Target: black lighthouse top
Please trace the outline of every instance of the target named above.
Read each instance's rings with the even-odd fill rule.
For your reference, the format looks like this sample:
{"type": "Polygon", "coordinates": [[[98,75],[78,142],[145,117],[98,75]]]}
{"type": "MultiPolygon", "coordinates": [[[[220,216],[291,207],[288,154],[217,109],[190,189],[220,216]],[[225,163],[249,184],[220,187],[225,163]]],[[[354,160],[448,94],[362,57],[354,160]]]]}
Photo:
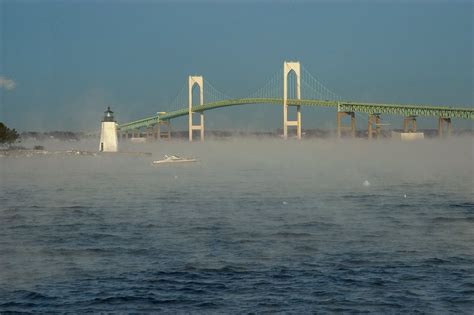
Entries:
{"type": "Polygon", "coordinates": [[[115,121],[113,115],[113,111],[110,110],[110,106],[108,106],[106,111],[103,113],[105,113],[104,117],[102,121],[105,122],[113,122],[115,121]]]}

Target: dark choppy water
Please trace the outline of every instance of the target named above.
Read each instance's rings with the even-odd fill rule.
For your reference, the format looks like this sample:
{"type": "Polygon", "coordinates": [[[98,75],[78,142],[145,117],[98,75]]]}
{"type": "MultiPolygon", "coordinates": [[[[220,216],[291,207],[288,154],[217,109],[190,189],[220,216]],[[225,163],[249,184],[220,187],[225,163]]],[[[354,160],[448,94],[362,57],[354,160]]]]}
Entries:
{"type": "MultiPolygon", "coordinates": [[[[428,141],[412,144],[351,142],[310,141],[296,142],[244,140],[200,143],[170,142],[145,147],[157,158],[166,153],[190,154],[202,160],[199,164],[152,168],[149,157],[32,157],[0,159],[0,312],[94,312],[109,311],[132,312],[282,312],[305,313],[311,312],[474,313],[474,240],[473,141],[469,138],[446,142],[428,141]],[[366,179],[370,182],[369,188],[362,185],[366,179]]],[[[139,146],[129,146],[135,150],[144,150],[139,146]]]]}

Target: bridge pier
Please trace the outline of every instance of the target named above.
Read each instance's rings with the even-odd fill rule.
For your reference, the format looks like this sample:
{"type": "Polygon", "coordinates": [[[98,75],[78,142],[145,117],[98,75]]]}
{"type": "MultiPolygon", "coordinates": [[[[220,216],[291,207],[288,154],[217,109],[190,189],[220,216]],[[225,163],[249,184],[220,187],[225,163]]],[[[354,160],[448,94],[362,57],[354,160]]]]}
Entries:
{"type": "Polygon", "coordinates": [[[374,114],[369,114],[368,119],[368,140],[372,140],[373,134],[375,130],[375,134],[377,140],[378,139],[380,135],[380,130],[381,130],[380,126],[380,122],[381,118],[380,119],[380,114],[376,113],[372,113],[374,114]],[[373,128],[373,127],[375,123],[375,128],[373,128]]]}
{"type": "Polygon", "coordinates": [[[288,98],[288,76],[292,71],[295,73],[297,82],[296,83],[296,99],[301,100],[300,85],[300,62],[289,62],[285,61],[283,67],[284,84],[283,91],[284,89],[283,102],[283,135],[284,139],[288,139],[288,127],[293,126],[297,127],[297,139],[301,139],[301,106],[299,105],[296,106],[297,114],[297,119],[292,121],[293,120],[288,120],[288,106],[287,102],[288,98]]]}
{"type": "Polygon", "coordinates": [[[438,134],[440,138],[444,136],[444,126],[446,122],[446,131],[447,131],[445,136],[447,137],[451,136],[451,128],[452,130],[451,122],[451,118],[447,117],[439,117],[438,126],[438,134]]]}
{"type": "Polygon", "coordinates": [[[157,140],[165,139],[170,140],[171,138],[171,124],[169,120],[165,121],[159,121],[157,125],[156,126],[156,136],[157,140]],[[166,128],[166,129],[162,135],[161,126],[165,126],[166,128]]]}
{"type": "Polygon", "coordinates": [[[418,116],[412,115],[410,116],[408,116],[404,117],[403,125],[403,129],[405,133],[410,132],[416,132],[416,117],[418,116]]]}
{"type": "Polygon", "coordinates": [[[355,112],[339,112],[338,110],[337,115],[337,138],[340,139],[341,137],[342,130],[349,130],[351,133],[352,138],[355,138],[356,130],[355,116],[355,112]],[[345,126],[342,126],[342,117],[346,117],[344,116],[350,116],[350,125],[349,127],[345,126]]]}
{"type": "Polygon", "coordinates": [[[197,84],[199,88],[200,101],[199,106],[204,105],[203,88],[203,76],[189,76],[188,79],[188,119],[189,141],[192,142],[193,140],[193,130],[200,130],[200,140],[204,142],[204,113],[200,111],[200,125],[193,125],[193,113],[192,94],[192,90],[195,84],[197,84]]]}
{"type": "Polygon", "coordinates": [[[153,138],[154,140],[154,132],[152,127],[149,127],[144,130],[144,137],[145,137],[147,142],[152,140],[153,138]]]}

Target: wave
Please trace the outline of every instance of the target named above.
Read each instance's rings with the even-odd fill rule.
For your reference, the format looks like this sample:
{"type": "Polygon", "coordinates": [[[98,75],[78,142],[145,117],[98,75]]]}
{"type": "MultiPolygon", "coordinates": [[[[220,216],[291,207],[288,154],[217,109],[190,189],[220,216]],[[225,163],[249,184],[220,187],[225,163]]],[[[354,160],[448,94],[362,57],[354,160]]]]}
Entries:
{"type": "Polygon", "coordinates": [[[436,217],[431,220],[435,223],[446,223],[463,222],[474,223],[474,217],[436,217]]]}

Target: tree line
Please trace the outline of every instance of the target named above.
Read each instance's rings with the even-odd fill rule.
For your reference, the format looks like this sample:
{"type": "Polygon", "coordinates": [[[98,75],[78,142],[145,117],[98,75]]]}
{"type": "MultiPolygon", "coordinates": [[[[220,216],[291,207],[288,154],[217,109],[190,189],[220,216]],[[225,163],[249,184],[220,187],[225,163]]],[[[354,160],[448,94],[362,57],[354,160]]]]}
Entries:
{"type": "Polygon", "coordinates": [[[12,144],[18,140],[19,139],[19,135],[17,131],[15,129],[11,129],[7,127],[4,123],[0,122],[0,144],[12,144]]]}

